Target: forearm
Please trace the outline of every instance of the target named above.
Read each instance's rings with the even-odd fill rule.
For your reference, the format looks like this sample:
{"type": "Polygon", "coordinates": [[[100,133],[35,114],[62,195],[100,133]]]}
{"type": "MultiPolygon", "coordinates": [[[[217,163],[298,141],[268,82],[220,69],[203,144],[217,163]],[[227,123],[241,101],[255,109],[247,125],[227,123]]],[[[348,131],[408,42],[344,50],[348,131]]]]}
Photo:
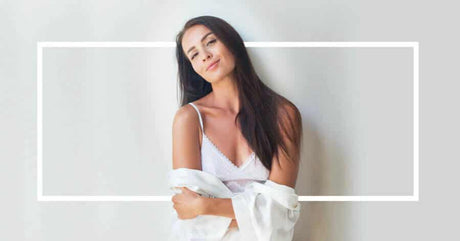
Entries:
{"type": "Polygon", "coordinates": [[[227,217],[235,220],[235,216],[233,208],[232,201],[230,198],[211,198],[203,197],[203,200],[202,215],[213,215],[227,217]]]}

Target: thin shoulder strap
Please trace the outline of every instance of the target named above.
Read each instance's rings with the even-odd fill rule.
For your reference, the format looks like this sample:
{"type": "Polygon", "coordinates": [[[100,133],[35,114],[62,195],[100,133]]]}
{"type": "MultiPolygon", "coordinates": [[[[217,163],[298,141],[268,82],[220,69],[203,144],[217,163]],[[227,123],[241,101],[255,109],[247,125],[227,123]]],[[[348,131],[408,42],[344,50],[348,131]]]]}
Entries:
{"type": "Polygon", "coordinates": [[[198,114],[201,128],[202,132],[204,130],[203,128],[203,124],[201,115],[199,110],[194,104],[190,102],[189,104],[192,105],[197,112],[198,114]]]}

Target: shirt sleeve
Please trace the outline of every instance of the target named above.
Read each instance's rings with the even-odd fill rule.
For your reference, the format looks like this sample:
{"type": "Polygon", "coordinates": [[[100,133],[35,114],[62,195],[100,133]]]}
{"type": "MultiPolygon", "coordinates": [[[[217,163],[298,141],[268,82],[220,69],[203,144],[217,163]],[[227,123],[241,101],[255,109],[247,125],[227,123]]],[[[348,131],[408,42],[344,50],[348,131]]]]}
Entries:
{"type": "Polygon", "coordinates": [[[294,227],[300,215],[300,205],[298,202],[298,197],[293,189],[287,186],[283,185],[268,180],[263,184],[255,182],[248,185],[243,192],[232,197],[232,204],[241,235],[249,240],[266,241],[272,240],[281,241],[293,240],[294,227]]]}

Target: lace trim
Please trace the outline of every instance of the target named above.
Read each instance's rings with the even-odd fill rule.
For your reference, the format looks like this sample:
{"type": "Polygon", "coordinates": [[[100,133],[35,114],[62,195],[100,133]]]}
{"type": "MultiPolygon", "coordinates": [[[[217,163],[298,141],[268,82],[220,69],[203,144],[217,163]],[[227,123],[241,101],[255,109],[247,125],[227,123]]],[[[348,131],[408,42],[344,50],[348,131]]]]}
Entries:
{"type": "Polygon", "coordinates": [[[206,136],[207,135],[203,133],[203,137],[205,137],[214,148],[220,156],[228,162],[234,167],[238,169],[242,169],[248,165],[249,163],[255,159],[255,152],[253,152],[249,155],[240,167],[236,166],[226,155],[221,152],[219,148],[206,136]]]}

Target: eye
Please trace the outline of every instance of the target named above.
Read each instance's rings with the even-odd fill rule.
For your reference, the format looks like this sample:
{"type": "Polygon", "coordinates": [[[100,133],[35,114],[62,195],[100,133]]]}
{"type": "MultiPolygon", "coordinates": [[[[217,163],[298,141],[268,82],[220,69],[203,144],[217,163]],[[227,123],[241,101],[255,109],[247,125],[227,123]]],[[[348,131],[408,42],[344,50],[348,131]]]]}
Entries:
{"type": "MultiPolygon", "coordinates": [[[[213,44],[218,40],[214,39],[210,41],[207,43],[207,47],[208,46],[211,44],[213,44]]],[[[196,53],[191,56],[191,60],[195,59],[193,58],[198,54],[196,53]]]]}
{"type": "Polygon", "coordinates": [[[198,53],[196,53],[192,55],[191,59],[193,60],[194,58],[197,54],[198,53]]]}
{"type": "Polygon", "coordinates": [[[215,43],[216,41],[216,39],[214,39],[210,41],[206,44],[208,45],[212,43],[215,43]]]}

